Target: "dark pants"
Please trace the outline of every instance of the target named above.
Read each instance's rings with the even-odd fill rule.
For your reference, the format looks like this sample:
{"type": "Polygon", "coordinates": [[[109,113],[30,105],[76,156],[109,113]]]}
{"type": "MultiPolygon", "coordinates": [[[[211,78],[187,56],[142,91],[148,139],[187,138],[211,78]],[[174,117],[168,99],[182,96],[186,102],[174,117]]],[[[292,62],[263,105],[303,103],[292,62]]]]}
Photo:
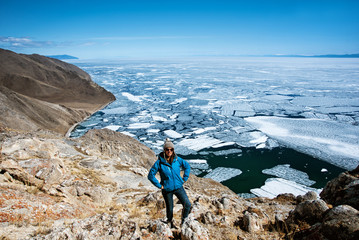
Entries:
{"type": "Polygon", "coordinates": [[[187,218],[190,212],[191,204],[185,191],[183,187],[180,188],[173,191],[168,191],[162,190],[162,194],[164,198],[166,205],[167,222],[171,222],[173,219],[173,195],[175,195],[179,200],[183,206],[182,215],[182,223],[186,217],[187,218]]]}

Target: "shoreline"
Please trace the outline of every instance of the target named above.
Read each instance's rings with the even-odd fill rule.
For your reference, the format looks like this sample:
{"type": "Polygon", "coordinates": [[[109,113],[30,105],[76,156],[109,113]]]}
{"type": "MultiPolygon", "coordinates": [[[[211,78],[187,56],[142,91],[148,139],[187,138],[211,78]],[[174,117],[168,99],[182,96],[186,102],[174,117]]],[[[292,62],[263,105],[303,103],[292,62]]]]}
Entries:
{"type": "Polygon", "coordinates": [[[74,124],[69,128],[64,136],[67,138],[69,138],[71,133],[74,129],[77,126],[81,123],[85,121],[93,115],[93,114],[106,107],[115,101],[116,101],[116,99],[108,103],[103,105],[96,110],[94,111],[88,116],[81,121],[74,124]]]}

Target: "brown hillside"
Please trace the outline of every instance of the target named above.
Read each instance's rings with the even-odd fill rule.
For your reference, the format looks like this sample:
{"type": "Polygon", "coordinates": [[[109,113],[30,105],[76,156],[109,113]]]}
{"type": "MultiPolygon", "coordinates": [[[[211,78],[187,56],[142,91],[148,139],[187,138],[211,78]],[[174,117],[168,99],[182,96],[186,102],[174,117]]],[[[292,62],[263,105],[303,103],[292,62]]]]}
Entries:
{"type": "Polygon", "coordinates": [[[74,65],[40,55],[31,55],[17,54],[8,50],[0,49],[0,124],[6,127],[24,130],[35,130],[39,128],[52,130],[64,135],[72,125],[82,120],[107,104],[115,100],[115,98],[112,94],[93,82],[88,74],[74,65]]]}

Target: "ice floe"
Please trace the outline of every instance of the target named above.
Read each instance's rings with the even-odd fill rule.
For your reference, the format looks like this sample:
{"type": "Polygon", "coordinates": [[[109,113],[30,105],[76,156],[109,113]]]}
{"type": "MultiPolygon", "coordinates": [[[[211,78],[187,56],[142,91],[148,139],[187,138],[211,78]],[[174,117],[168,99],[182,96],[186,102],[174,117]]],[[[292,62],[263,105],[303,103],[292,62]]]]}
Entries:
{"type": "Polygon", "coordinates": [[[167,121],[167,119],[163,117],[159,116],[152,115],[152,119],[155,121],[167,121]]]}
{"type": "Polygon", "coordinates": [[[101,112],[105,113],[106,114],[127,114],[128,112],[128,111],[127,107],[119,107],[115,108],[109,108],[101,110],[101,112]]]}
{"type": "Polygon", "coordinates": [[[222,142],[224,143],[220,143],[212,146],[212,148],[219,148],[223,147],[236,145],[236,143],[234,142],[222,142]]]}
{"type": "Polygon", "coordinates": [[[329,107],[336,107],[340,106],[343,107],[358,106],[359,98],[347,98],[331,97],[327,97],[323,96],[323,97],[308,96],[306,97],[298,97],[292,100],[292,103],[298,105],[306,106],[319,107],[317,106],[324,107],[322,106],[329,107]]]}
{"type": "Polygon", "coordinates": [[[195,151],[199,151],[203,149],[208,148],[221,143],[221,141],[207,135],[202,135],[192,139],[184,139],[177,144],[186,147],[195,151]]]}
{"type": "Polygon", "coordinates": [[[252,189],[249,191],[259,197],[261,197],[274,198],[280,194],[288,193],[292,193],[294,196],[303,195],[310,191],[313,191],[318,193],[318,195],[321,191],[321,189],[317,189],[302,185],[292,181],[287,180],[280,178],[270,178],[265,181],[265,185],[259,188],[252,189]]]}
{"type": "Polygon", "coordinates": [[[264,144],[266,141],[268,137],[266,135],[259,131],[252,131],[250,132],[246,132],[239,134],[236,140],[236,143],[243,147],[256,147],[257,145],[264,144]]]}
{"type": "Polygon", "coordinates": [[[109,129],[115,131],[116,131],[122,126],[116,125],[112,125],[104,127],[105,129],[109,129]]]}
{"type": "Polygon", "coordinates": [[[136,102],[140,102],[142,101],[141,97],[132,95],[132,94],[127,92],[123,92],[122,95],[126,97],[130,100],[136,102]]]}
{"type": "Polygon", "coordinates": [[[196,175],[202,174],[203,172],[207,172],[209,169],[210,168],[206,160],[200,159],[190,159],[192,160],[187,160],[191,167],[191,173],[192,173],[196,175]]]}
{"type": "Polygon", "coordinates": [[[279,177],[284,179],[289,180],[308,186],[315,184],[315,181],[310,180],[308,174],[304,172],[292,168],[291,169],[289,164],[285,164],[281,165],[278,165],[270,169],[266,169],[262,170],[262,173],[279,177]]]}
{"type": "Polygon", "coordinates": [[[148,128],[154,124],[148,123],[131,123],[133,124],[129,124],[128,129],[144,129],[148,128]]]}
{"type": "Polygon", "coordinates": [[[150,133],[156,133],[160,132],[160,129],[147,129],[147,132],[150,133]]]}
{"type": "Polygon", "coordinates": [[[206,175],[205,174],[204,178],[210,178],[218,182],[222,182],[230,179],[241,174],[243,172],[239,169],[233,168],[220,167],[218,167],[216,168],[206,175]]]}
{"type": "Polygon", "coordinates": [[[252,117],[244,119],[251,125],[277,141],[286,146],[324,160],[330,163],[345,169],[354,169],[359,163],[359,127],[332,121],[317,119],[300,119],[273,117],[262,117],[252,117]]]}
{"type": "Polygon", "coordinates": [[[126,131],[122,131],[121,133],[128,136],[133,137],[137,136],[131,133],[126,131]]]}
{"type": "Polygon", "coordinates": [[[254,116],[255,114],[255,112],[250,104],[247,103],[242,101],[235,101],[231,100],[233,101],[218,102],[216,103],[221,105],[221,113],[226,116],[234,116],[241,117],[254,116]]]}
{"type": "Polygon", "coordinates": [[[241,149],[233,148],[234,149],[230,149],[218,151],[214,151],[213,154],[217,156],[220,156],[232,154],[236,154],[241,155],[242,151],[241,149]]]}
{"type": "Polygon", "coordinates": [[[176,138],[174,139],[178,138],[182,138],[183,136],[183,135],[173,130],[165,130],[164,132],[167,136],[171,138],[176,138]]]}
{"type": "Polygon", "coordinates": [[[187,100],[187,98],[180,98],[178,99],[177,99],[170,104],[174,104],[173,105],[181,103],[187,100]]]}
{"type": "Polygon", "coordinates": [[[216,127],[205,127],[207,128],[202,128],[194,130],[194,132],[192,133],[197,134],[201,134],[207,131],[213,131],[217,129],[216,127]]]}

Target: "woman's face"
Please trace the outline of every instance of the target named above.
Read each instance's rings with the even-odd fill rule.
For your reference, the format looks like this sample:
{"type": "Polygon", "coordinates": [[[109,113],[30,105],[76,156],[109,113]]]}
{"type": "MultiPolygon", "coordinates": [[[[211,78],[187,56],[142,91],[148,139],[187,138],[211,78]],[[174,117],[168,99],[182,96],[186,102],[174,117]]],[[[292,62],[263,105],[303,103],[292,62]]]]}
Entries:
{"type": "Polygon", "coordinates": [[[172,148],[166,148],[165,150],[166,156],[171,157],[173,155],[174,149],[172,148]]]}

